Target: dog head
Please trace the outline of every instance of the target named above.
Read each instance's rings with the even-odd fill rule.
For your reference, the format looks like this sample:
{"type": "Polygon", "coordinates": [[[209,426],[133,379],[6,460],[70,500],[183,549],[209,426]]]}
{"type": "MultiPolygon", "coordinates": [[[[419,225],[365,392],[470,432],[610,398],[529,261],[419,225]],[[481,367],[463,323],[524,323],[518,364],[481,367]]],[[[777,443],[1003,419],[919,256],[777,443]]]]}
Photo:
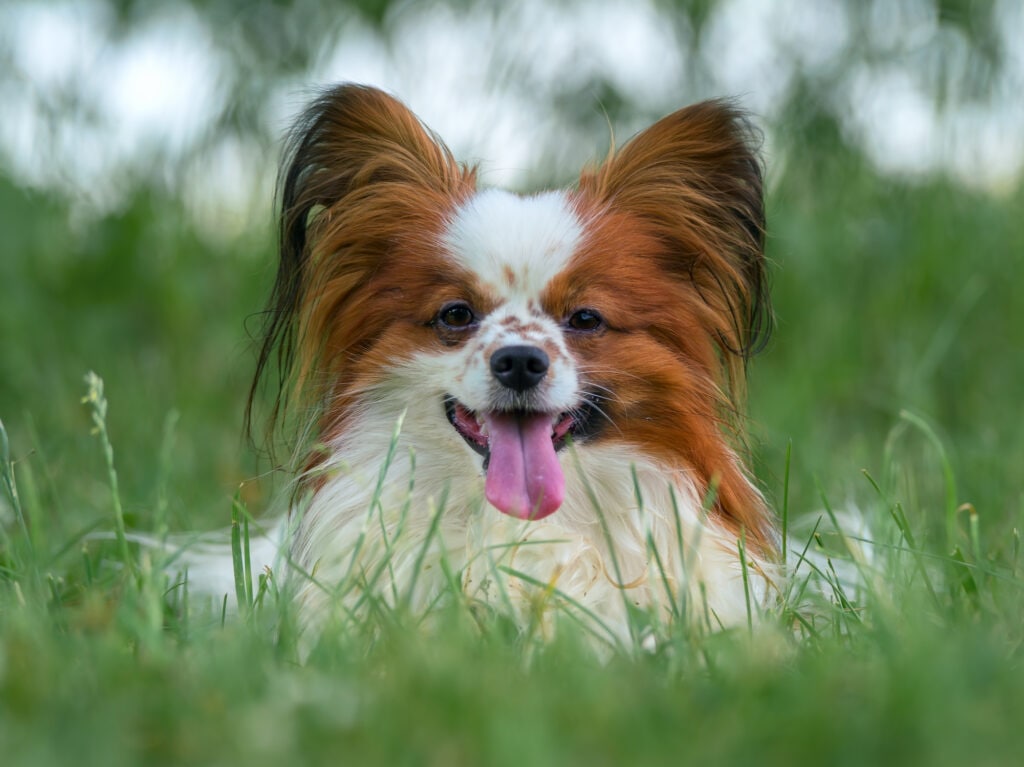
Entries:
{"type": "Polygon", "coordinates": [[[355,418],[386,398],[437,420],[437,449],[461,451],[485,477],[486,498],[500,511],[532,520],[556,512],[564,495],[563,449],[618,441],[672,469],[685,471],[705,492],[715,488],[715,510],[757,541],[769,535],[763,506],[734,451],[746,359],[765,337],[767,310],[764,272],[762,178],[750,131],[742,116],[726,102],[706,102],[675,112],[639,134],[597,167],[584,172],[576,189],[528,196],[476,188],[475,171],[456,162],[444,144],[398,101],[373,88],[346,84],[325,92],[306,112],[292,133],[281,185],[281,259],[256,379],[277,359],[281,372],[293,375],[297,401],[312,405],[323,442],[354,427],[355,418]]]}

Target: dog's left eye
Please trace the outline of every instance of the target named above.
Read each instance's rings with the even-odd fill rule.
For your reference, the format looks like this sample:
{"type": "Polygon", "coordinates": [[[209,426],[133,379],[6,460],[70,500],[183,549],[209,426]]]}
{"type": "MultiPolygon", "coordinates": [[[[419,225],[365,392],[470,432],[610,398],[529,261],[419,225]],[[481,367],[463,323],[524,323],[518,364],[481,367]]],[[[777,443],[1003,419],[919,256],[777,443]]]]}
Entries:
{"type": "Polygon", "coordinates": [[[466,328],[473,324],[476,318],[471,308],[465,304],[459,303],[443,307],[439,314],[438,318],[441,324],[449,328],[458,329],[466,328]]]}
{"type": "Polygon", "coordinates": [[[581,309],[572,314],[568,320],[569,327],[578,331],[591,331],[599,329],[603,323],[602,317],[595,311],[587,309],[581,309]]]}

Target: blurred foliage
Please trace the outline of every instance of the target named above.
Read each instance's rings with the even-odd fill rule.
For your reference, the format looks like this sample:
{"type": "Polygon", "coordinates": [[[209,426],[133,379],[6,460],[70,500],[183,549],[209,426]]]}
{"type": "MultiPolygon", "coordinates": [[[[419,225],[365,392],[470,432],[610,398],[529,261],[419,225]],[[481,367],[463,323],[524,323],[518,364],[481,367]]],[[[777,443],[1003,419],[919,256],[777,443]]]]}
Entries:
{"type": "MultiPolygon", "coordinates": [[[[273,145],[282,127],[270,111],[283,83],[295,88],[313,85],[308,75],[335,51],[352,41],[346,35],[353,30],[378,38],[386,48],[409,18],[415,23],[428,13],[444,10],[456,14],[481,13],[498,31],[507,27],[517,34],[497,35],[488,60],[473,62],[497,90],[516,91],[543,105],[552,125],[569,129],[581,126],[588,136],[601,136],[607,121],[621,126],[627,117],[631,126],[658,116],[652,107],[599,71],[591,74],[584,61],[571,77],[551,78],[537,73],[533,51],[523,55],[518,17],[522,5],[493,0],[350,0],[340,3],[323,0],[177,0],[158,4],[147,0],[96,0],[94,16],[107,20],[99,26],[110,47],[129,41],[140,29],[190,14],[204,27],[221,66],[215,74],[223,94],[209,128],[186,149],[195,157],[204,157],[216,143],[241,137],[265,149],[273,145]]],[[[779,10],[783,29],[815,6],[834,10],[833,23],[847,27],[847,40],[824,61],[808,63],[799,45],[785,47],[771,66],[792,80],[770,117],[786,128],[781,146],[799,148],[823,126],[838,128],[849,119],[848,106],[834,97],[843,77],[861,64],[878,70],[890,65],[910,74],[936,105],[953,107],[985,102],[1006,62],[1011,35],[1001,34],[1000,3],[990,0],[834,0],[828,3],[784,3],[779,10]]],[[[719,42],[708,34],[717,12],[730,4],[721,0],[651,0],[686,60],[683,74],[690,99],[719,94],[715,68],[719,42]]],[[[94,119],[89,104],[72,92],[37,94],[55,121],[74,113],[83,120],[94,119]]],[[[578,5],[568,0],[554,0],[545,6],[572,10],[578,5]]],[[[0,37],[0,62],[10,59],[0,37]]],[[[9,66],[5,77],[20,79],[15,67],[9,66]]]]}
{"type": "MultiPolygon", "coordinates": [[[[138,188],[127,208],[87,222],[71,223],[66,201],[18,188],[0,177],[0,224],[7,233],[8,256],[0,260],[0,326],[4,340],[0,354],[0,415],[13,436],[15,455],[47,468],[59,514],[66,505],[105,508],[106,496],[86,412],[80,403],[85,372],[95,369],[108,379],[111,429],[115,434],[130,518],[143,509],[146,522],[154,504],[152,474],[167,414],[180,411],[173,463],[174,514],[211,512],[255,466],[247,461],[239,427],[252,361],[242,323],[260,308],[263,290],[272,273],[271,234],[267,226],[227,246],[200,238],[177,201],[151,189],[138,188]]],[[[201,517],[188,516],[178,522],[204,524],[201,517]]],[[[210,526],[224,522],[219,516],[209,520],[210,526]]]]}
{"type": "Polygon", "coordinates": [[[769,201],[769,253],[775,263],[773,292],[778,321],[773,347],[751,366],[752,419],[761,428],[763,459],[777,489],[787,442],[792,440],[798,509],[818,508],[823,490],[841,505],[871,490],[855,476],[862,469],[900,483],[899,493],[930,524],[938,525],[941,491],[936,454],[923,443],[903,447],[906,466],[886,466],[885,447],[901,409],[916,411],[935,423],[951,447],[962,483],[961,495],[980,509],[983,524],[1006,526],[1024,507],[1024,493],[1014,468],[1024,460],[1024,447],[1013,405],[1024,368],[1024,358],[1016,352],[1024,342],[1024,303],[1009,276],[1024,251],[1024,221],[1019,214],[1024,195],[996,200],[940,180],[919,184],[883,181],[853,154],[840,152],[826,156],[812,149],[805,161],[790,167],[769,201]]]}

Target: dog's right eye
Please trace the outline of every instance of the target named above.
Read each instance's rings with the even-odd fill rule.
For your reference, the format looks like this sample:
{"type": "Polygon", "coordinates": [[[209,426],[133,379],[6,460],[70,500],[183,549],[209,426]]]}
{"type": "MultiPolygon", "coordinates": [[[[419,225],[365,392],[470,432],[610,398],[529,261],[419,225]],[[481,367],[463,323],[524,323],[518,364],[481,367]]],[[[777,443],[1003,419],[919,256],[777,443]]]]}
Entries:
{"type": "Polygon", "coordinates": [[[603,320],[600,314],[593,310],[587,309],[582,309],[577,311],[569,317],[568,322],[569,327],[576,331],[587,332],[598,330],[602,327],[603,320]]]}
{"type": "Polygon", "coordinates": [[[443,326],[452,329],[463,329],[472,325],[476,319],[474,313],[468,305],[460,303],[443,307],[438,316],[438,319],[443,326]]]}

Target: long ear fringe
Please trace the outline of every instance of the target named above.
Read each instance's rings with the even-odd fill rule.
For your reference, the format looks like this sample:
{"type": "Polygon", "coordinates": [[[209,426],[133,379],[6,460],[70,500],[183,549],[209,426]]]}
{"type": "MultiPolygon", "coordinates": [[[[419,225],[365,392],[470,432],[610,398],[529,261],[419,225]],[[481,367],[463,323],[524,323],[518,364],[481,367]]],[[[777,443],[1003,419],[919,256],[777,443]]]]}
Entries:
{"type": "Polygon", "coordinates": [[[728,101],[712,100],[681,109],[636,135],[598,168],[582,174],[579,189],[587,196],[646,220],[671,253],[669,268],[691,280],[705,303],[726,316],[718,334],[733,394],[740,397],[745,361],[767,344],[772,322],[764,255],[765,225],[762,166],[758,153],[760,135],[743,113],[728,101]]]}
{"type": "Polygon", "coordinates": [[[252,440],[254,408],[261,385],[272,367],[276,370],[275,395],[268,423],[268,437],[282,414],[299,344],[297,314],[310,281],[309,263],[314,246],[315,227],[321,213],[343,203],[347,196],[368,185],[396,182],[419,185],[439,192],[451,192],[472,181],[475,171],[461,167],[441,140],[398,100],[372,87],[344,83],[324,91],[299,118],[287,135],[276,195],[280,211],[279,266],[261,328],[259,353],[245,412],[247,433],[252,440]]]}

